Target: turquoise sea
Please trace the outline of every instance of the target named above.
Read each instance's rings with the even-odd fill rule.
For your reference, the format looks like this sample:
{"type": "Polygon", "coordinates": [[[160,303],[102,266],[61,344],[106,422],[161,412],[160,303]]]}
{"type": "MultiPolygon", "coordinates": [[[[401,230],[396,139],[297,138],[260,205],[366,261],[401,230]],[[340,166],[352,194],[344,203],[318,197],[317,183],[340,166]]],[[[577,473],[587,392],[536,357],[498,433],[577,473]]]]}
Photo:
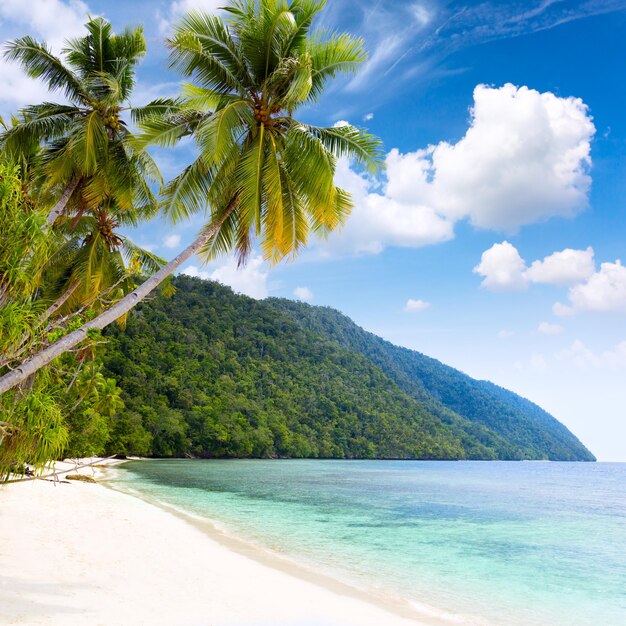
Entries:
{"type": "Polygon", "coordinates": [[[381,594],[406,599],[421,610],[447,616],[456,623],[498,626],[623,626],[626,622],[626,464],[607,463],[340,461],[298,460],[262,461],[180,460],[131,462],[122,466],[117,481],[119,488],[137,490],[147,497],[209,519],[232,533],[355,586],[381,594]]]}

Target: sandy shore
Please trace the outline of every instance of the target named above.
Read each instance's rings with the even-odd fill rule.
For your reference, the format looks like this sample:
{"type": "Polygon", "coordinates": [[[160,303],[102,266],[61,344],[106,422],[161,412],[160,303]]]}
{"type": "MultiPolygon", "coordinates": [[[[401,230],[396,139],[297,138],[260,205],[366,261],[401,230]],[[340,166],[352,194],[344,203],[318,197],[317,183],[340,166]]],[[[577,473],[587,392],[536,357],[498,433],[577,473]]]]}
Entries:
{"type": "MultiPolygon", "coordinates": [[[[93,483],[53,483],[40,480],[0,487],[0,624],[116,625],[131,625],[282,626],[401,626],[438,624],[435,620],[424,621],[412,616],[409,607],[388,607],[358,591],[275,563],[214,538],[202,528],[138,498],[93,483]]],[[[106,477],[96,468],[95,479],[102,481],[106,477]]],[[[81,472],[92,476],[94,470],[84,468],[81,472]]]]}

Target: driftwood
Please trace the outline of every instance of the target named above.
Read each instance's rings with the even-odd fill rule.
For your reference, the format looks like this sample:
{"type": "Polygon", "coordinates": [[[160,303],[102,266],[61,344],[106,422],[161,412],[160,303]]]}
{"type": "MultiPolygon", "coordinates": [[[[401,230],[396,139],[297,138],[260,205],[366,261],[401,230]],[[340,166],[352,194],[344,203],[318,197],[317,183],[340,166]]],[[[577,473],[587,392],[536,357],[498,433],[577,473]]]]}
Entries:
{"type": "Polygon", "coordinates": [[[89,463],[81,463],[75,462],[74,467],[59,471],[60,470],[55,470],[50,473],[40,476],[29,476],[5,481],[0,484],[4,484],[26,482],[34,480],[47,480],[51,478],[54,483],[59,482],[59,476],[82,469],[86,467],[92,467],[104,461],[112,460],[116,458],[116,455],[114,455],[103,459],[100,458],[89,463]]]}

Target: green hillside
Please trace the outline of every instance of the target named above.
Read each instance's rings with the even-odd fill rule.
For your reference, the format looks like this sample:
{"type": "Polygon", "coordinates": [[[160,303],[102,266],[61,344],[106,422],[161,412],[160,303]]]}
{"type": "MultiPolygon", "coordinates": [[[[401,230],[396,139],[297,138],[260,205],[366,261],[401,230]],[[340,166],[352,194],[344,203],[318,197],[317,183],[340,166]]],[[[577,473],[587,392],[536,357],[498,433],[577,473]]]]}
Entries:
{"type": "Polygon", "coordinates": [[[107,374],[117,378],[126,406],[114,422],[108,447],[111,451],[162,456],[382,458],[460,459],[538,459],[593,460],[592,456],[566,428],[534,404],[488,383],[478,382],[426,356],[394,346],[366,332],[335,310],[275,299],[257,301],[237,294],[218,284],[180,276],[174,282],[178,293],[169,299],[160,296],[138,308],[124,331],[113,328],[106,332],[109,342],[104,360],[107,374]]]}
{"type": "Polygon", "coordinates": [[[499,459],[533,459],[539,449],[543,452],[542,458],[568,460],[594,460],[593,456],[566,427],[534,403],[487,381],[477,381],[459,371],[416,351],[396,346],[364,330],[343,314],[329,307],[315,307],[302,303],[272,298],[271,303],[288,314],[301,325],[365,356],[374,363],[402,389],[418,400],[431,397],[452,411],[475,424],[479,424],[502,437],[495,446],[499,459]]]}

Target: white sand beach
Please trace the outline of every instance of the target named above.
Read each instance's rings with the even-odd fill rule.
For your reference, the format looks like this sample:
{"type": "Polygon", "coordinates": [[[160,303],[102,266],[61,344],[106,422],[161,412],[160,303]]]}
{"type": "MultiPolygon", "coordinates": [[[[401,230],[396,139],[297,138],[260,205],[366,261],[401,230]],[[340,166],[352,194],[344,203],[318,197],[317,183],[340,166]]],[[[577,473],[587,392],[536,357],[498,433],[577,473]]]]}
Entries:
{"type": "MultiPolygon", "coordinates": [[[[250,548],[249,554],[174,514],[137,498],[99,484],[38,481],[0,486],[0,623],[38,625],[145,625],[268,626],[400,626],[438,624],[437,619],[423,621],[412,614],[409,606],[386,607],[377,598],[288,565],[280,566],[250,548]]],[[[97,481],[105,480],[101,470],[96,470],[97,481]]],[[[81,473],[92,475],[93,469],[82,469],[81,473]]]]}

